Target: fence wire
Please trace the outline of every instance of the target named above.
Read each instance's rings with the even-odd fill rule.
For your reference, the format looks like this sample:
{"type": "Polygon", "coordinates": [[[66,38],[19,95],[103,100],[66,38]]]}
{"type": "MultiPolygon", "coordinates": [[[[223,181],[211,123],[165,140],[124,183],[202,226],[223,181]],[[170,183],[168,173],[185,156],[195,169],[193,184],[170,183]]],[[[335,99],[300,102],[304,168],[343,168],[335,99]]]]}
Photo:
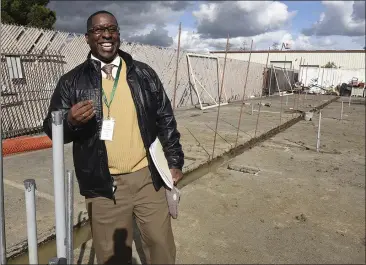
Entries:
{"type": "MultiPolygon", "coordinates": [[[[2,29],[1,48],[1,73],[3,81],[1,103],[3,107],[3,128],[2,137],[7,138],[37,133],[42,131],[41,122],[46,114],[48,103],[59,78],[64,74],[85,61],[90,49],[85,40],[84,35],[72,33],[41,29],[15,25],[1,24],[2,29]],[[22,73],[22,77],[14,77],[14,71],[22,73]]],[[[158,47],[136,43],[121,42],[121,49],[131,54],[133,58],[148,64],[156,71],[160,78],[170,100],[174,94],[177,49],[158,47]]],[[[187,52],[181,50],[179,56],[177,79],[176,104],[177,108],[186,107],[191,107],[199,105],[197,94],[193,88],[187,61],[187,52]]],[[[247,61],[228,59],[226,68],[224,88],[229,102],[240,100],[242,96],[246,72],[247,61]]],[[[209,92],[212,97],[218,100],[218,87],[217,83],[221,83],[223,64],[223,58],[218,58],[219,71],[212,64],[212,58],[202,58],[193,59],[194,70],[200,77],[200,81],[209,92]]],[[[249,72],[246,98],[258,96],[262,93],[264,65],[252,63],[249,72]]],[[[207,96],[204,101],[208,101],[207,96]]]]}

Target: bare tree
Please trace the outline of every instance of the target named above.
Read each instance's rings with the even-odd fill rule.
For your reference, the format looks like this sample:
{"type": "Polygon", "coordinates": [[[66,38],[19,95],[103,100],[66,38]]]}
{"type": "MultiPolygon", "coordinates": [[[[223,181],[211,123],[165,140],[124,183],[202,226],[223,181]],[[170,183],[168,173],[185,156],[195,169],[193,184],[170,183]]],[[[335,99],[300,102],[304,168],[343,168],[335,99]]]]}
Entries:
{"type": "Polygon", "coordinates": [[[240,50],[244,50],[242,51],[248,50],[248,45],[246,41],[244,40],[242,43],[241,48],[240,46],[240,50]]]}
{"type": "Polygon", "coordinates": [[[279,50],[279,43],[278,42],[274,42],[272,45],[272,50],[279,50]]]}

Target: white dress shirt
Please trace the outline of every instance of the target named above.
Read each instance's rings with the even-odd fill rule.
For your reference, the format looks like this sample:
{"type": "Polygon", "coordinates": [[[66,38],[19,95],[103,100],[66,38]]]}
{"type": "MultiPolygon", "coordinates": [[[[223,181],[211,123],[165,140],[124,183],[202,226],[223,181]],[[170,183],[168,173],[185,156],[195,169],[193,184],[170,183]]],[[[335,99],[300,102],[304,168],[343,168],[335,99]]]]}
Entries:
{"type": "MultiPolygon", "coordinates": [[[[116,68],[115,66],[112,70],[112,75],[115,80],[116,76],[119,64],[120,64],[120,60],[121,60],[120,56],[117,55],[115,59],[109,64],[112,64],[116,66],[116,68]]],[[[103,68],[104,64],[105,65],[107,64],[98,59],[94,56],[91,53],[91,59],[98,61],[102,62],[101,63],[101,68],[103,68]]],[[[101,70],[102,76],[104,78],[106,78],[107,75],[106,74],[103,70],[101,70]]]]}

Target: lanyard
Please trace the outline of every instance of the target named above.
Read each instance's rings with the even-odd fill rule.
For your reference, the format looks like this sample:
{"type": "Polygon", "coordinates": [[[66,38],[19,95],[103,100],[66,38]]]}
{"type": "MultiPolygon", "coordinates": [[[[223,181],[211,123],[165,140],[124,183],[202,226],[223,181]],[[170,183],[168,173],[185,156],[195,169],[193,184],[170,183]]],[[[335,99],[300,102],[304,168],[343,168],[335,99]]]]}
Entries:
{"type": "Polygon", "coordinates": [[[107,117],[109,120],[110,116],[110,107],[114,98],[115,93],[118,83],[121,70],[122,64],[122,59],[121,59],[117,72],[116,77],[114,81],[113,88],[111,92],[110,99],[109,103],[106,96],[106,95],[103,88],[102,89],[103,98],[104,102],[108,109],[108,115],[107,117]]]}

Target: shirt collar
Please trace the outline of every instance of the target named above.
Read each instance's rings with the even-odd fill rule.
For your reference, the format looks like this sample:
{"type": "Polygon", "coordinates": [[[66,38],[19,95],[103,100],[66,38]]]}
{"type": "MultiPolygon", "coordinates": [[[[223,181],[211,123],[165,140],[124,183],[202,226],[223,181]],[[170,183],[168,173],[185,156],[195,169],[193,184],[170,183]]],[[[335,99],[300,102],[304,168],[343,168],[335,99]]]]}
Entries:
{"type": "MultiPolygon", "coordinates": [[[[117,55],[115,58],[110,64],[112,64],[118,67],[120,63],[121,58],[119,58],[121,57],[117,55]]],[[[91,59],[101,62],[101,68],[102,68],[107,64],[103,62],[91,54],[91,59]]]]}

